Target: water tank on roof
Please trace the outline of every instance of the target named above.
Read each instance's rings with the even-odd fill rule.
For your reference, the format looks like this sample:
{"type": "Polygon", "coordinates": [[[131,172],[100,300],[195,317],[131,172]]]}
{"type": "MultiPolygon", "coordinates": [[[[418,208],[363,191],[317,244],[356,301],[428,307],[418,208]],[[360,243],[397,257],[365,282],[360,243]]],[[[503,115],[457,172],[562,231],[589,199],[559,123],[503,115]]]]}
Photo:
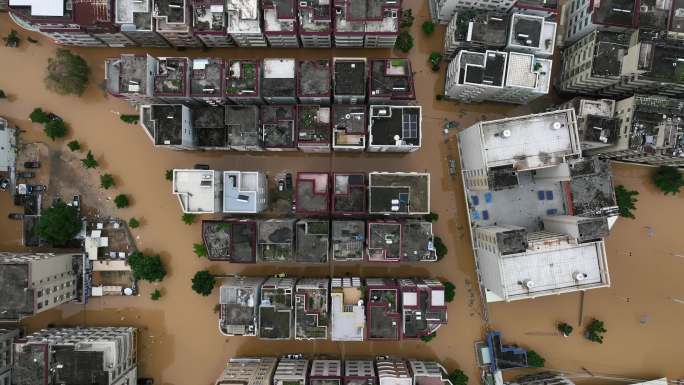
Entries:
{"type": "Polygon", "coordinates": [[[522,286],[529,290],[535,287],[535,282],[530,279],[527,279],[522,281],[522,286]]]}
{"type": "Polygon", "coordinates": [[[512,133],[511,130],[507,129],[506,129],[502,131],[502,136],[503,138],[507,138],[511,137],[512,133]]]}
{"type": "Polygon", "coordinates": [[[580,272],[574,272],[573,275],[574,280],[578,282],[580,282],[586,279],[587,277],[588,276],[584,273],[580,272]]]}

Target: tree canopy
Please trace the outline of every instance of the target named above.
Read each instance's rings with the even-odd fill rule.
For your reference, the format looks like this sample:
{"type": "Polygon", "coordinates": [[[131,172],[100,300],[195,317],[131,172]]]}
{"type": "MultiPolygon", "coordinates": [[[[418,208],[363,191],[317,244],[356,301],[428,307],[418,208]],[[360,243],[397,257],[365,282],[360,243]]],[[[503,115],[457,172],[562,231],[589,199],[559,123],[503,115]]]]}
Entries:
{"type": "Polygon", "coordinates": [[[207,270],[201,270],[203,271],[198,271],[192,279],[192,289],[199,294],[206,296],[210,295],[213,290],[215,283],[215,277],[207,270]]]}
{"type": "Polygon", "coordinates": [[[86,61],[80,56],[66,49],[60,48],[56,51],[55,57],[48,59],[47,75],[45,79],[45,83],[47,88],[52,91],[61,94],[71,94],[81,96],[86,89],[91,71],[86,61]]]}
{"type": "Polygon", "coordinates": [[[668,166],[661,166],[657,168],[652,177],[653,183],[662,191],[666,194],[677,194],[682,186],[684,186],[684,179],[681,173],[676,167],[668,166]]]}
{"type": "Polygon", "coordinates": [[[53,140],[66,136],[67,132],[67,127],[65,123],[60,119],[55,120],[51,120],[46,123],[44,127],[44,132],[47,136],[53,140]]]}
{"type": "Polygon", "coordinates": [[[449,375],[449,379],[452,383],[454,385],[465,385],[467,384],[469,379],[467,375],[461,370],[459,369],[454,369],[449,375]]]}
{"type": "Polygon", "coordinates": [[[527,355],[527,362],[529,367],[540,368],[544,367],[545,363],[545,359],[536,352],[533,350],[528,350],[527,355]]]}
{"type": "Polygon", "coordinates": [[[635,209],[635,203],[638,201],[635,196],[639,194],[638,191],[628,190],[622,185],[620,185],[615,188],[615,194],[618,207],[619,215],[622,217],[635,219],[635,215],[631,211],[635,209]]]}
{"type": "Polygon", "coordinates": [[[161,260],[159,255],[144,255],[140,252],[135,252],[128,257],[128,262],[131,267],[135,279],[140,279],[152,282],[158,281],[162,281],[166,274],[166,270],[161,260]]]}
{"type": "Polygon", "coordinates": [[[67,206],[64,202],[57,202],[51,207],[42,211],[37,227],[38,234],[53,246],[63,246],[70,240],[79,233],[82,227],[82,222],[79,217],[77,208],[71,206],[67,206]]]}
{"type": "Polygon", "coordinates": [[[454,300],[455,296],[455,289],[456,289],[454,284],[448,281],[443,281],[442,283],[444,287],[445,293],[445,301],[447,302],[451,302],[454,300]]]}

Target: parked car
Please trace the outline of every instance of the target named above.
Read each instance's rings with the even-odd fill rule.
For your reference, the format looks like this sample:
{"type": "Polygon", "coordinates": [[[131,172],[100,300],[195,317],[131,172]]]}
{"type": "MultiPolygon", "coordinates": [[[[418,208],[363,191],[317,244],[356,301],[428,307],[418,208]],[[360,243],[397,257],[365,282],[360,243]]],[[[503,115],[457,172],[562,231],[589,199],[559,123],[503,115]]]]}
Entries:
{"type": "Polygon", "coordinates": [[[12,213],[8,214],[8,219],[15,220],[22,220],[24,216],[24,214],[18,213],[12,213]]]}
{"type": "Polygon", "coordinates": [[[3,179],[1,180],[0,181],[0,189],[4,191],[9,187],[9,180],[7,179],[3,179]]]}
{"type": "Polygon", "coordinates": [[[285,178],[285,188],[288,190],[292,190],[293,186],[292,175],[291,173],[286,173],[285,178]]]}
{"type": "Polygon", "coordinates": [[[35,177],[35,173],[33,172],[27,171],[23,171],[25,172],[21,172],[17,173],[17,177],[19,178],[30,179],[35,177]]]}
{"type": "Polygon", "coordinates": [[[29,161],[24,163],[24,168],[31,169],[36,169],[41,167],[41,163],[38,161],[29,161]]]}
{"type": "Polygon", "coordinates": [[[285,357],[285,358],[290,359],[296,359],[294,360],[302,359],[304,358],[303,354],[299,353],[300,354],[287,354],[285,357]]]}
{"type": "Polygon", "coordinates": [[[75,207],[79,207],[80,205],[80,195],[75,195],[73,196],[72,205],[75,207]]]}
{"type": "Polygon", "coordinates": [[[195,164],[194,169],[201,170],[210,170],[210,166],[205,164],[195,164]]]}
{"type": "Polygon", "coordinates": [[[32,192],[44,192],[47,190],[47,186],[43,185],[33,185],[32,188],[32,192]]]}

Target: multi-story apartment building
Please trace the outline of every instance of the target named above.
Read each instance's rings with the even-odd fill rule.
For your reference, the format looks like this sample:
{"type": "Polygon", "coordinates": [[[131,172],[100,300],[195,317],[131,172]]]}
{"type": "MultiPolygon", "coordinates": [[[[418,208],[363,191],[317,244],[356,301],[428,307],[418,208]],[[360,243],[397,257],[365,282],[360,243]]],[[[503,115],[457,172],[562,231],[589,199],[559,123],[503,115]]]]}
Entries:
{"type": "Polygon", "coordinates": [[[262,60],[261,79],[261,96],[268,104],[295,104],[297,100],[296,85],[296,63],[295,59],[289,58],[266,58],[262,60]]]}
{"type": "Polygon", "coordinates": [[[271,357],[263,357],[259,358],[230,358],[225,368],[214,384],[216,385],[271,385],[278,359],[271,357]]]}
{"type": "Polygon", "coordinates": [[[330,105],[332,92],[331,87],[332,71],[329,59],[320,59],[318,60],[303,60],[297,61],[297,102],[304,104],[314,104],[326,106],[330,105]]]}
{"type": "Polygon", "coordinates": [[[366,147],[367,121],[367,105],[354,105],[336,104],[332,106],[332,147],[333,151],[364,151],[366,147]]]}
{"type": "Polygon", "coordinates": [[[259,0],[227,0],[227,7],[226,9],[228,17],[227,22],[227,32],[238,47],[266,47],[267,43],[262,30],[261,17],[259,7],[259,0]]]}
{"type": "Polygon", "coordinates": [[[331,107],[318,105],[296,105],[296,111],[297,115],[296,128],[297,147],[302,151],[309,152],[320,152],[318,153],[330,152],[331,144],[331,107]]]}
{"type": "Polygon", "coordinates": [[[384,215],[424,215],[430,212],[430,173],[402,172],[370,172],[368,176],[369,180],[368,188],[369,192],[369,214],[384,215]]]}
{"type": "Polygon", "coordinates": [[[239,60],[229,60],[225,73],[226,80],[224,85],[226,91],[225,95],[231,103],[240,104],[263,104],[260,91],[261,63],[259,60],[239,60]]]}
{"type": "Polygon", "coordinates": [[[202,239],[208,259],[214,261],[224,261],[232,263],[256,263],[257,257],[257,221],[246,219],[227,219],[225,220],[202,220],[202,239]]]}
{"type": "Polygon", "coordinates": [[[148,104],[157,101],[153,94],[154,84],[154,79],[153,75],[157,62],[155,58],[149,55],[122,54],[120,57],[106,59],[105,64],[105,81],[108,93],[112,95],[123,99],[133,104],[148,104]]]}
{"type": "Polygon", "coordinates": [[[298,33],[303,48],[330,48],[332,45],[332,6],[330,0],[305,0],[299,1],[298,8],[298,33]]]}
{"type": "Polygon", "coordinates": [[[590,33],[597,31],[625,32],[635,28],[638,24],[639,6],[640,0],[616,0],[598,1],[572,0],[564,3],[561,13],[561,23],[565,29],[564,41],[566,45],[573,43],[590,33]]]}
{"type": "Polygon", "coordinates": [[[309,385],[342,385],[343,374],[342,361],[340,360],[326,359],[316,359],[311,361],[311,368],[309,374],[309,385]]]}
{"type": "Polygon", "coordinates": [[[345,360],[345,372],[344,385],[373,385],[377,383],[377,377],[373,360],[345,360]]]}
{"type": "Polygon", "coordinates": [[[166,103],[183,103],[188,104],[192,102],[189,92],[190,68],[190,60],[186,57],[160,57],[154,61],[153,73],[147,76],[153,76],[153,96],[157,99],[166,103]]]}
{"type": "Polygon", "coordinates": [[[300,214],[315,215],[327,215],[330,211],[330,175],[326,172],[319,173],[313,172],[299,172],[296,177],[295,186],[295,192],[296,212],[300,214]]]}
{"type": "Polygon", "coordinates": [[[421,147],[422,135],[422,106],[396,105],[370,105],[369,112],[368,145],[367,149],[371,152],[412,152],[416,151],[421,147]]]}
{"type": "MultiPolygon", "coordinates": [[[[615,100],[609,99],[602,99],[596,100],[577,97],[559,106],[560,109],[572,108],[575,110],[581,147],[583,152],[588,153],[592,151],[609,147],[617,143],[618,139],[621,135],[620,131],[621,125],[620,118],[616,117],[615,100]]],[[[630,126],[626,122],[625,127],[630,126]]]]}
{"type": "Polygon", "coordinates": [[[299,47],[297,12],[298,2],[294,0],[261,0],[261,5],[263,16],[263,21],[264,33],[270,47],[275,47],[294,48],[299,47]]]}
{"type": "Polygon", "coordinates": [[[302,278],[297,281],[294,295],[295,305],[294,303],[295,315],[294,319],[295,339],[300,340],[305,340],[328,339],[328,328],[330,317],[328,312],[329,306],[328,302],[329,294],[330,279],[326,278],[302,278]]]}
{"type": "Polygon", "coordinates": [[[431,18],[436,22],[443,24],[449,23],[457,12],[462,11],[481,11],[505,13],[510,10],[512,6],[516,3],[516,0],[493,0],[489,1],[473,0],[430,0],[428,1],[431,18]]]}
{"type": "MultiPolygon", "coordinates": [[[[333,341],[363,341],[365,337],[365,301],[361,278],[357,277],[345,277],[341,278],[333,277],[331,283],[331,292],[330,296],[331,306],[330,311],[331,315],[330,338],[333,341]]],[[[357,377],[347,369],[344,374],[348,378],[357,377]]]]}
{"type": "Polygon", "coordinates": [[[79,263],[83,264],[83,255],[77,254],[20,253],[0,252],[0,282],[4,299],[0,305],[0,320],[15,321],[54,308],[71,301],[78,300],[81,294],[78,288],[82,282],[83,278],[76,267],[79,263]]]}
{"type": "Polygon", "coordinates": [[[137,359],[138,329],[131,327],[89,327],[87,328],[61,328],[45,329],[16,340],[13,348],[14,358],[13,378],[15,384],[72,384],[83,383],[85,378],[90,383],[106,385],[115,385],[134,384],[137,380],[137,359]]]}
{"type": "Polygon", "coordinates": [[[378,376],[378,385],[413,385],[413,380],[407,364],[404,360],[396,358],[384,357],[376,361],[376,364],[378,376]]]}
{"type": "Polygon", "coordinates": [[[196,37],[207,47],[234,47],[235,43],[227,31],[227,20],[226,5],[224,1],[206,0],[191,0],[191,4],[193,21],[193,31],[196,37]]]}
{"type": "Polygon", "coordinates": [[[366,94],[368,89],[367,82],[367,58],[343,58],[335,57],[333,60],[334,73],[333,71],[333,87],[334,103],[347,104],[363,104],[366,100],[366,94]]]}
{"type": "Polygon", "coordinates": [[[362,215],[367,212],[366,205],[366,188],[365,173],[333,173],[332,180],[333,185],[332,188],[331,210],[333,214],[341,216],[362,215]]]}
{"type": "Polygon", "coordinates": [[[444,287],[441,282],[435,279],[411,279],[403,278],[398,280],[402,297],[402,339],[415,339],[428,336],[434,333],[442,325],[447,323],[447,309],[444,297],[444,287]]]}
{"type": "Polygon", "coordinates": [[[224,103],[224,93],[225,65],[224,60],[220,58],[192,58],[191,61],[191,68],[189,77],[190,91],[190,97],[197,101],[212,105],[219,105],[224,103]]]}
{"type": "Polygon", "coordinates": [[[308,263],[327,263],[329,259],[330,227],[330,221],[326,219],[301,219],[296,222],[296,232],[295,236],[296,242],[296,247],[295,262],[308,263]]]}
{"type": "MultiPolygon", "coordinates": [[[[284,278],[270,277],[262,284],[259,304],[259,337],[263,339],[271,339],[275,340],[290,339],[292,336],[293,320],[293,295],[295,287],[296,278],[284,278]]],[[[276,381],[282,380],[277,371],[273,381],[275,385],[279,383],[276,381]]],[[[306,376],[306,366],[303,370],[304,380],[306,376]]],[[[282,363],[282,359],[279,365],[279,369],[282,363]]]]}
{"type": "Polygon", "coordinates": [[[532,54],[543,57],[553,56],[555,44],[557,23],[548,21],[542,16],[529,15],[521,13],[513,13],[510,19],[510,26],[508,40],[506,50],[532,54]]]}
{"type": "Polygon", "coordinates": [[[114,22],[120,30],[120,32],[137,45],[143,47],[168,47],[169,43],[160,35],[155,31],[156,23],[154,23],[152,0],[115,0],[114,17],[114,22]]]}
{"type": "Polygon", "coordinates": [[[197,145],[197,141],[194,134],[190,108],[180,104],[152,104],[152,105],[140,105],[140,123],[144,130],[155,146],[178,150],[189,149],[194,149],[197,145]]]}
{"type": "Polygon", "coordinates": [[[574,110],[568,109],[538,114],[478,123],[460,132],[458,136],[464,187],[471,227],[471,236],[476,258],[479,278],[485,289],[485,300],[490,301],[510,301],[610,286],[603,238],[608,234],[609,223],[614,222],[616,204],[609,165],[596,159],[582,159],[574,110]]]}
{"type": "Polygon", "coordinates": [[[673,0],[671,4],[670,14],[669,17],[667,34],[669,38],[679,40],[684,40],[684,11],[681,10],[684,9],[684,0],[673,0]]]}
{"type": "Polygon", "coordinates": [[[261,128],[259,122],[259,107],[254,105],[225,105],[226,142],[229,149],[239,151],[263,151],[261,128]]]}
{"type": "Polygon", "coordinates": [[[11,385],[11,381],[13,361],[13,341],[20,336],[20,329],[0,329],[0,384],[5,385],[11,385]]]}
{"type": "Polygon", "coordinates": [[[268,204],[268,190],[267,179],[264,173],[255,171],[254,172],[238,171],[223,171],[223,213],[234,213],[253,214],[261,212],[265,210],[268,204]]]}
{"type": "Polygon", "coordinates": [[[309,360],[305,359],[292,359],[284,358],[279,360],[273,379],[273,385],[308,385],[308,374],[309,360]]]}
{"type": "Polygon", "coordinates": [[[414,385],[424,385],[433,384],[452,385],[447,371],[440,363],[433,361],[427,361],[409,360],[409,366],[413,375],[413,381],[414,385]]]}
{"type": "Polygon", "coordinates": [[[295,252],[295,243],[294,239],[295,219],[269,219],[258,222],[258,262],[270,263],[275,262],[294,262],[295,252]]]}
{"type": "Polygon", "coordinates": [[[265,150],[270,151],[293,151],[297,149],[296,145],[295,128],[296,114],[294,105],[265,105],[260,108],[261,123],[262,125],[263,145],[265,150]]]}
{"type": "Polygon", "coordinates": [[[449,60],[453,58],[457,52],[462,49],[468,50],[487,49],[503,49],[507,43],[507,35],[509,16],[503,13],[490,12],[462,11],[454,14],[447,27],[445,35],[443,52],[445,59],[449,60]]]}
{"type": "Polygon", "coordinates": [[[235,276],[224,278],[220,286],[219,303],[220,307],[219,314],[219,330],[222,335],[229,336],[256,336],[258,329],[258,302],[260,298],[260,289],[265,280],[263,277],[248,277],[235,276]]]}
{"type": "Polygon", "coordinates": [[[431,223],[419,221],[391,221],[369,220],[368,225],[367,255],[370,262],[388,262],[392,263],[407,262],[432,262],[437,260],[434,245],[434,238],[431,223]]]}
{"type": "Polygon", "coordinates": [[[334,28],[333,32],[335,47],[393,48],[399,32],[399,18],[401,14],[401,2],[393,0],[382,0],[370,2],[363,0],[335,0],[334,28]]]}
{"type": "Polygon", "coordinates": [[[358,262],[364,259],[365,222],[363,220],[333,219],[331,226],[332,258],[336,262],[358,262]]]}
{"type": "Polygon", "coordinates": [[[13,173],[16,168],[16,158],[18,153],[17,142],[17,129],[11,126],[9,122],[4,118],[0,116],[0,172],[9,174],[13,173]]]}
{"type": "Polygon", "coordinates": [[[391,59],[379,59],[371,60],[371,67],[369,77],[369,81],[370,89],[368,95],[370,103],[382,103],[398,101],[407,101],[415,99],[415,95],[413,73],[409,59],[401,59],[393,58],[391,59]]]}
{"type": "Polygon", "coordinates": [[[367,278],[365,294],[367,313],[366,339],[371,340],[399,340],[401,336],[401,298],[399,286],[395,279],[385,278],[367,278]]]}
{"type": "Polygon", "coordinates": [[[560,12],[558,0],[517,0],[511,9],[514,12],[520,12],[531,15],[536,15],[541,16],[549,20],[557,20],[560,12]]]}
{"type": "Polygon", "coordinates": [[[153,15],[155,19],[156,31],[166,40],[172,45],[176,47],[182,47],[195,48],[202,47],[202,42],[194,35],[192,25],[193,19],[189,3],[188,2],[193,0],[153,0],[154,8],[153,15]]]}

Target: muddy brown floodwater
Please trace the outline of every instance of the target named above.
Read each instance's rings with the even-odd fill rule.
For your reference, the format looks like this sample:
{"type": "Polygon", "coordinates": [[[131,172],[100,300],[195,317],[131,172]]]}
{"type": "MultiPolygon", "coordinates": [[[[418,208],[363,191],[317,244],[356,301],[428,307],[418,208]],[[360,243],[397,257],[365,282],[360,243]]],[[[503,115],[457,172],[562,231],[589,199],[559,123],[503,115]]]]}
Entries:
{"type": "MultiPolygon", "coordinates": [[[[144,49],[74,49],[92,65],[92,81],[83,97],[62,96],[46,91],[42,81],[47,60],[54,52],[54,45],[39,36],[31,35],[41,42],[36,46],[24,41],[19,49],[0,47],[0,86],[10,98],[0,102],[0,114],[24,130],[23,142],[42,141],[54,149],[65,150],[67,141],[77,139],[97,156],[101,169],[117,177],[117,187],[108,194],[130,193],[132,206],[116,212],[123,218],[141,217],[143,225],[132,232],[140,249],[161,254],[170,273],[161,284],[141,283],[141,296],[135,298],[109,297],[94,299],[86,306],[70,305],[44,313],[23,322],[31,330],[53,323],[59,325],[134,325],[143,329],[139,353],[141,373],[164,385],[207,385],[213,383],[229,356],[279,354],[291,352],[334,354],[343,357],[389,354],[442,360],[448,368],[461,367],[475,382],[479,375],[472,344],[481,338],[486,327],[482,320],[460,180],[448,174],[447,159],[457,156],[453,132],[447,141],[442,133],[443,118],[457,120],[462,128],[480,120],[527,113],[529,106],[517,107],[488,104],[470,105],[435,101],[435,94],[442,92],[444,71],[434,74],[426,61],[430,51],[441,51],[444,28],[440,26],[431,38],[424,37],[419,26],[428,18],[427,1],[404,0],[417,16],[412,31],[417,43],[410,54],[415,76],[417,99],[423,107],[423,146],[418,152],[405,155],[367,154],[263,154],[180,152],[154,148],[140,126],[126,125],[116,115],[135,111],[124,102],[105,95],[101,87],[104,59],[126,53],[143,53],[144,49]],[[194,256],[191,245],[200,241],[200,224],[188,226],[181,222],[178,204],[164,176],[165,169],[186,167],[203,162],[217,169],[263,170],[272,175],[283,170],[300,171],[427,171],[431,173],[432,210],[441,216],[434,229],[450,249],[447,257],[438,263],[418,266],[381,266],[341,265],[318,267],[260,267],[214,263],[194,256]],[[218,301],[217,289],[210,297],[200,297],[191,290],[190,280],[196,271],[207,268],[216,273],[270,274],[280,272],[310,276],[349,273],[365,276],[394,276],[429,275],[450,280],[457,285],[457,298],[449,306],[449,323],[438,330],[438,337],[428,344],[418,341],[354,343],[263,341],[253,338],[226,338],[219,334],[213,307],[218,301]],[[26,116],[38,105],[63,117],[71,129],[67,140],[52,142],[26,116]],[[149,292],[159,287],[164,295],[160,301],[150,301],[149,292]]],[[[566,340],[554,335],[554,322],[562,320],[577,326],[579,295],[568,295],[490,306],[492,326],[504,332],[504,340],[533,348],[546,357],[551,367],[575,370],[585,367],[595,372],[647,378],[663,375],[673,378],[684,377],[681,327],[684,314],[684,260],[684,238],[677,219],[684,217],[683,197],[664,197],[649,187],[645,168],[617,165],[616,180],[640,191],[636,220],[620,220],[608,243],[612,288],[587,292],[585,300],[585,318],[594,316],[605,320],[609,331],[603,345],[591,344],[576,334],[566,340]],[[649,239],[644,226],[650,226],[656,233],[649,239]]],[[[390,50],[214,49],[208,52],[149,49],[154,56],[216,56],[226,58],[277,57],[313,58],[339,56],[374,57],[407,56],[390,50]]],[[[0,215],[0,250],[20,250],[20,226],[0,215]]],[[[14,26],[5,13],[0,16],[0,35],[5,36],[14,26]]],[[[0,205],[3,214],[13,209],[8,194],[1,194],[0,205]]],[[[92,184],[98,175],[95,170],[85,176],[92,184]]]]}

